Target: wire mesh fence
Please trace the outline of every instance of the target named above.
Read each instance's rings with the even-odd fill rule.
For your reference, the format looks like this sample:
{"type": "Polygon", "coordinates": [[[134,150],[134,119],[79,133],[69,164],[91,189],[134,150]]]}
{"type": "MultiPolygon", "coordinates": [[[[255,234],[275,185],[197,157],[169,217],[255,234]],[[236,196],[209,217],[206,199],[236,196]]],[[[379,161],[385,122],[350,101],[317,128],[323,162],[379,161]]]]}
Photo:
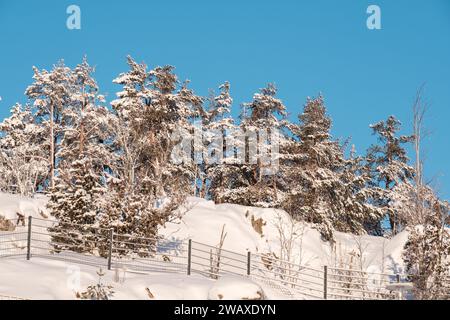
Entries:
{"type": "Polygon", "coordinates": [[[162,272],[185,272],[187,263],[187,248],[185,242],[174,239],[154,238],[149,238],[137,237],[129,235],[120,235],[112,233],[110,241],[111,245],[111,255],[110,268],[125,268],[129,270],[133,270],[143,272],[153,271],[162,272]]]}
{"type": "Polygon", "coordinates": [[[238,253],[223,249],[218,246],[212,246],[201,243],[200,242],[192,241],[190,262],[193,270],[214,279],[218,279],[222,275],[226,274],[231,275],[239,275],[237,276],[247,275],[247,256],[243,254],[238,253]]]}
{"type": "Polygon", "coordinates": [[[31,224],[30,239],[30,258],[35,257],[39,257],[49,259],[58,260],[75,264],[81,264],[102,267],[107,267],[107,260],[106,256],[102,255],[98,249],[105,245],[107,239],[96,229],[96,234],[92,234],[90,230],[76,234],[75,224],[66,224],[67,231],[64,235],[51,231],[60,222],[38,218],[33,218],[31,224]],[[70,228],[74,230],[72,233],[70,228]]]}
{"type": "Polygon", "coordinates": [[[29,300],[29,299],[21,297],[14,296],[8,295],[4,295],[0,294],[0,300],[29,300]]]}
{"type": "MultiPolygon", "coordinates": [[[[0,258],[15,257],[30,259],[36,257],[112,269],[124,269],[128,271],[147,273],[154,272],[197,273],[216,280],[225,275],[231,275],[250,278],[257,282],[262,283],[282,293],[285,297],[309,299],[359,299],[382,300],[398,299],[398,295],[392,290],[393,284],[409,281],[408,276],[395,274],[379,273],[372,273],[360,270],[331,267],[316,268],[282,260],[271,254],[251,253],[239,253],[223,249],[221,245],[213,246],[196,241],[153,237],[147,238],[115,233],[113,229],[106,229],[93,226],[67,223],[46,219],[29,217],[28,219],[0,219],[0,258]],[[57,232],[55,226],[63,226],[64,232],[57,232]]],[[[446,281],[450,287],[450,277],[446,281]]]]}
{"type": "Polygon", "coordinates": [[[28,236],[28,225],[27,221],[23,220],[13,219],[0,219],[0,258],[5,257],[18,257],[26,255],[28,236]]]}
{"type": "Polygon", "coordinates": [[[397,299],[397,294],[389,289],[389,285],[400,282],[400,275],[394,275],[382,273],[367,272],[360,270],[337,268],[329,267],[328,269],[327,286],[328,294],[331,298],[344,299],[353,299],[388,300],[397,299]]]}
{"type": "Polygon", "coordinates": [[[324,275],[323,270],[297,264],[287,261],[279,259],[269,254],[250,254],[250,272],[253,277],[259,279],[270,279],[275,282],[284,286],[290,288],[291,292],[302,295],[306,298],[313,299],[322,299],[324,296],[324,275]]]}

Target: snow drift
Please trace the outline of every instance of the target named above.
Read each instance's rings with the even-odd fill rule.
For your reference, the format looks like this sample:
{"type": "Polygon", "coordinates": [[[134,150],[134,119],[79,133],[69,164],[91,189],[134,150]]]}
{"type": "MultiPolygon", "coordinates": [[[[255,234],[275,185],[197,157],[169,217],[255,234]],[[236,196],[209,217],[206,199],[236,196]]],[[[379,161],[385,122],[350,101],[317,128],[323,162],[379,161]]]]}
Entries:
{"type": "MultiPolygon", "coordinates": [[[[368,235],[360,236],[336,232],[335,244],[323,241],[319,233],[312,225],[293,221],[285,211],[276,209],[249,207],[231,204],[215,204],[211,201],[191,197],[180,210],[181,218],[160,227],[159,232],[169,241],[179,243],[188,239],[214,246],[218,244],[222,227],[226,233],[223,249],[243,254],[249,251],[253,253],[266,254],[295,263],[319,269],[325,265],[359,269],[371,272],[400,273],[405,272],[401,255],[408,235],[405,231],[390,239],[368,235]]],[[[114,285],[114,299],[271,299],[284,298],[265,284],[242,277],[225,276],[215,280],[196,274],[186,276],[182,274],[158,273],[139,274],[125,271],[123,276],[117,276],[114,270],[106,272],[105,281],[114,285]]],[[[82,265],[74,265],[59,261],[49,261],[34,257],[31,261],[12,259],[0,259],[0,295],[9,295],[35,299],[74,299],[76,291],[69,283],[73,277],[73,271],[77,272],[81,280],[77,290],[81,290],[97,282],[96,268],[82,265]]],[[[16,219],[18,214],[36,217],[49,216],[45,207],[47,197],[39,195],[29,198],[6,194],[0,194],[0,216],[9,219],[16,219]]]]}
{"type": "Polygon", "coordinates": [[[402,232],[391,239],[366,235],[358,236],[339,232],[335,234],[336,239],[334,244],[322,240],[320,234],[312,225],[293,221],[285,211],[279,209],[250,207],[232,204],[215,204],[211,201],[193,197],[188,199],[187,203],[181,210],[183,214],[181,219],[167,224],[160,228],[160,234],[175,241],[180,241],[189,239],[215,246],[219,243],[221,230],[225,226],[226,237],[222,248],[244,254],[248,251],[256,253],[272,254],[279,258],[295,263],[313,267],[332,266],[344,266],[371,272],[401,273],[405,271],[401,255],[407,238],[407,231],[402,232]],[[289,243],[291,247],[288,251],[289,243]]]}
{"type": "Polygon", "coordinates": [[[31,216],[41,218],[48,218],[49,214],[46,208],[46,204],[49,199],[44,195],[37,194],[32,198],[25,197],[18,195],[9,194],[0,192],[0,217],[7,219],[17,219],[18,215],[19,214],[26,217],[31,216]]]}

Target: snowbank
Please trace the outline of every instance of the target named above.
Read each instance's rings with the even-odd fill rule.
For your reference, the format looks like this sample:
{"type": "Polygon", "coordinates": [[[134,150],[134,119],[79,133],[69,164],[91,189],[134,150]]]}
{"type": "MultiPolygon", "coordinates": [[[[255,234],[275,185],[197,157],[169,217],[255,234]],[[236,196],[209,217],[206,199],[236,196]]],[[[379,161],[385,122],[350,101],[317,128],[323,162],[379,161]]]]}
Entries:
{"type": "Polygon", "coordinates": [[[265,298],[263,290],[259,285],[252,281],[241,278],[225,276],[217,280],[209,291],[208,296],[209,300],[261,300],[265,298]]]}
{"type": "MultiPolygon", "coordinates": [[[[401,256],[407,237],[407,232],[403,232],[390,239],[372,236],[357,236],[336,232],[336,242],[333,246],[329,243],[322,241],[319,233],[310,225],[293,221],[285,211],[275,209],[250,207],[231,204],[218,204],[199,198],[189,197],[185,206],[180,210],[183,214],[181,220],[169,223],[160,228],[160,233],[176,243],[189,239],[211,245],[217,245],[220,239],[220,233],[224,225],[226,234],[224,249],[244,254],[248,251],[255,253],[273,254],[279,258],[286,259],[287,255],[282,244],[291,241],[293,245],[290,256],[292,262],[314,267],[331,266],[349,262],[362,264],[363,269],[375,272],[403,272],[404,268],[401,256]]],[[[43,195],[37,195],[33,198],[22,197],[18,195],[0,193],[0,216],[9,219],[17,219],[17,213],[26,216],[41,217],[50,217],[46,207],[47,197],[43,195]]]]}
{"type": "Polygon", "coordinates": [[[175,241],[180,241],[189,239],[215,246],[219,243],[221,230],[224,225],[227,235],[222,249],[229,250],[244,254],[248,251],[256,253],[271,253],[280,258],[287,259],[286,250],[281,250],[287,246],[282,244],[291,241],[293,244],[290,256],[291,261],[300,264],[313,267],[320,267],[324,265],[337,266],[348,263],[347,267],[359,268],[362,263],[362,269],[374,272],[402,272],[404,268],[401,254],[407,238],[407,232],[403,232],[390,239],[373,236],[356,236],[344,233],[336,232],[336,241],[334,245],[322,240],[318,231],[309,224],[294,222],[285,211],[276,209],[250,207],[231,204],[215,204],[211,201],[192,197],[188,199],[187,204],[182,211],[183,215],[181,220],[166,224],[166,226],[160,228],[160,233],[175,241]]]}
{"type": "MultiPolygon", "coordinates": [[[[232,278],[226,277],[217,281],[198,275],[194,275],[155,273],[143,274],[111,270],[104,270],[102,281],[103,285],[112,285],[114,293],[112,299],[129,300],[141,300],[156,299],[163,300],[174,299],[181,300],[188,299],[195,300],[218,299],[260,299],[263,295],[262,289],[256,284],[244,278],[232,278]]],[[[61,261],[33,258],[29,261],[9,258],[10,259],[0,259],[0,296],[12,296],[25,299],[48,300],[65,300],[76,299],[76,293],[85,291],[87,286],[97,284],[98,280],[97,272],[99,269],[95,267],[82,265],[75,265],[61,261]]]]}
{"type": "Polygon", "coordinates": [[[34,198],[23,197],[23,196],[4,193],[0,193],[0,217],[7,219],[15,219],[18,217],[18,213],[26,217],[31,216],[41,218],[47,218],[49,215],[46,206],[48,199],[45,195],[41,195],[37,194],[34,198]]]}
{"type": "MultiPolygon", "coordinates": [[[[310,225],[293,221],[285,211],[267,208],[259,208],[228,204],[215,205],[212,201],[196,198],[189,198],[186,204],[181,210],[183,214],[181,220],[168,223],[160,228],[160,233],[176,244],[188,239],[214,246],[219,243],[221,230],[225,226],[226,237],[224,242],[223,249],[243,254],[249,251],[253,253],[269,254],[285,260],[320,269],[323,265],[334,266],[341,266],[346,263],[346,267],[361,268],[371,272],[402,273],[404,269],[401,255],[408,235],[405,231],[390,239],[372,236],[357,236],[337,232],[335,245],[322,241],[319,233],[310,225]],[[286,252],[286,245],[291,242],[290,254],[286,252]]],[[[217,281],[198,275],[187,276],[176,274],[137,275],[128,272],[124,283],[118,282],[114,284],[116,299],[257,299],[264,295],[268,298],[279,298],[271,291],[271,287],[257,280],[258,284],[242,277],[236,278],[225,277],[217,281]]],[[[96,268],[78,265],[68,265],[61,262],[32,259],[32,263],[18,260],[0,259],[0,295],[10,294],[27,298],[52,299],[73,299],[74,292],[67,289],[71,268],[79,268],[82,281],[81,289],[97,281],[96,268]]],[[[45,205],[48,199],[40,194],[30,198],[0,193],[0,216],[10,219],[17,219],[17,213],[27,216],[40,217],[48,215],[45,205]]],[[[110,283],[113,279],[114,273],[108,272],[106,278],[110,283]]]]}

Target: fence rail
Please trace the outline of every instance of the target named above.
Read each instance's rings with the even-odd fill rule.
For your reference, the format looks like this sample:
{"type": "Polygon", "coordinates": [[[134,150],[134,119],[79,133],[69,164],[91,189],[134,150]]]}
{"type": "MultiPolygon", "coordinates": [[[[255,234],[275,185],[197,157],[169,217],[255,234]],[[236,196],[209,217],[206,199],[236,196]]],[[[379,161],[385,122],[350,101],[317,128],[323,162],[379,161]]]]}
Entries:
{"type": "Polygon", "coordinates": [[[0,294],[0,300],[29,300],[29,299],[21,297],[14,296],[8,295],[4,295],[0,294]]]}
{"type": "Polygon", "coordinates": [[[29,260],[35,257],[69,262],[113,269],[124,269],[137,272],[173,272],[190,274],[194,272],[215,279],[225,275],[248,277],[279,291],[289,298],[322,299],[362,299],[387,300],[399,298],[388,287],[393,284],[404,281],[405,275],[381,273],[372,273],[360,270],[331,267],[316,268],[278,259],[274,255],[247,252],[239,253],[191,240],[182,241],[155,237],[140,237],[116,233],[111,229],[99,228],[77,224],[63,223],[66,228],[64,234],[55,233],[52,228],[57,225],[58,221],[31,217],[21,220],[0,220],[0,258],[11,257],[24,257],[29,260]]]}

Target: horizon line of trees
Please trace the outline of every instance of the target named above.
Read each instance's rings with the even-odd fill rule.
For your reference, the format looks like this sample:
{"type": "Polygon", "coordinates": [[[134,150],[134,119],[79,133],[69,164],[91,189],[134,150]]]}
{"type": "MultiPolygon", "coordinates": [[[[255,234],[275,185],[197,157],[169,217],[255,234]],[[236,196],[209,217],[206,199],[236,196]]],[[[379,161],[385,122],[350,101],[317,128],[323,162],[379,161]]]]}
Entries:
{"type": "MultiPolygon", "coordinates": [[[[325,238],[332,239],[332,229],[348,232],[383,234],[382,221],[386,218],[392,234],[396,234],[406,226],[407,222],[400,212],[398,195],[411,183],[418,184],[418,167],[410,164],[404,145],[415,142],[415,134],[407,136],[398,134],[402,123],[393,116],[370,126],[378,140],[363,156],[357,156],[353,145],[349,158],[344,155],[349,141],[342,143],[330,135],[332,120],[327,113],[323,97],[308,98],[295,123],[287,119],[287,108],[276,95],[278,89],[271,83],[254,95],[251,102],[243,103],[239,123],[231,115],[233,100],[230,94],[230,84],[226,82],[220,86],[218,95],[211,91],[209,97],[200,97],[187,87],[188,81],[180,83],[172,66],[157,67],[151,70],[128,57],[129,70],[113,80],[124,88],[107,107],[93,76],[94,70],[85,59],[72,70],[61,61],[50,71],[34,69],[34,81],[25,92],[29,102],[24,106],[17,104],[12,107],[10,116],[0,124],[0,160],[1,190],[30,195],[39,190],[53,193],[65,181],[72,187],[74,172],[85,170],[92,175],[92,186],[98,192],[120,192],[121,196],[141,193],[153,196],[149,203],[173,196],[176,192],[210,198],[218,203],[229,202],[245,205],[282,208],[300,219],[322,225],[321,232],[325,238]],[[267,164],[259,160],[242,163],[236,162],[237,152],[225,146],[234,138],[230,133],[235,128],[255,135],[258,147],[277,144],[277,153],[270,156],[277,160],[278,168],[274,174],[265,174],[267,164]],[[171,152],[180,140],[173,139],[173,133],[181,128],[192,133],[198,120],[202,123],[204,132],[203,141],[195,141],[196,163],[170,163],[171,152]],[[223,137],[222,150],[215,150],[208,138],[207,130],[222,131],[223,137]],[[282,132],[275,142],[260,136],[263,129],[282,132]],[[197,161],[219,151],[223,152],[221,162],[197,161]]],[[[242,148],[248,152],[249,142],[247,137],[242,148]]]]}
{"type": "Polygon", "coordinates": [[[151,69],[128,56],[129,69],[112,81],[122,87],[108,107],[93,76],[94,70],[85,59],[78,65],[70,69],[61,60],[50,71],[34,68],[33,83],[24,91],[29,101],[24,105],[17,104],[11,108],[11,115],[0,123],[0,190],[29,196],[40,190],[50,193],[49,208],[59,223],[51,229],[56,250],[67,248],[77,251],[103,250],[100,242],[99,248],[86,248],[82,236],[67,228],[70,223],[77,223],[81,231],[89,227],[114,228],[117,233],[149,238],[157,237],[157,227],[176,217],[175,213],[187,196],[193,195],[213,200],[217,203],[232,203],[250,206],[282,208],[297,220],[312,223],[321,234],[324,240],[333,242],[335,230],[357,234],[394,235],[410,226],[412,231],[404,251],[409,271],[429,276],[414,280],[422,292],[430,292],[429,282],[430,276],[441,284],[450,252],[450,241],[444,227],[449,224],[449,204],[440,199],[429,185],[424,182],[421,143],[423,136],[423,118],[426,108],[419,94],[414,107],[414,133],[408,136],[400,135],[401,122],[393,116],[369,126],[378,140],[364,155],[357,155],[353,145],[349,157],[344,156],[348,143],[333,138],[331,132],[332,121],[327,112],[323,96],[308,98],[295,121],[287,119],[287,108],[277,96],[277,88],[271,83],[254,94],[250,102],[243,103],[238,123],[230,114],[233,102],[228,81],[219,86],[219,94],[211,91],[209,97],[201,97],[188,87],[188,81],[180,82],[171,65],[151,69]],[[277,145],[270,150],[272,159],[277,159],[277,170],[267,174],[267,164],[262,161],[236,161],[240,150],[248,151],[250,147],[248,137],[230,149],[229,145],[234,138],[231,133],[236,128],[255,137],[257,149],[277,145]],[[194,141],[196,161],[171,162],[172,152],[183,137],[173,138],[176,131],[195,132],[198,121],[202,123],[203,139],[194,141]],[[211,130],[222,132],[223,142],[215,145],[207,134],[211,130]],[[415,147],[415,165],[410,164],[405,146],[411,143],[415,147]],[[221,152],[223,159],[219,162],[197,161],[221,152]],[[262,136],[262,130],[277,131],[282,134],[262,136]],[[63,245],[65,238],[81,237],[63,245]]]}

